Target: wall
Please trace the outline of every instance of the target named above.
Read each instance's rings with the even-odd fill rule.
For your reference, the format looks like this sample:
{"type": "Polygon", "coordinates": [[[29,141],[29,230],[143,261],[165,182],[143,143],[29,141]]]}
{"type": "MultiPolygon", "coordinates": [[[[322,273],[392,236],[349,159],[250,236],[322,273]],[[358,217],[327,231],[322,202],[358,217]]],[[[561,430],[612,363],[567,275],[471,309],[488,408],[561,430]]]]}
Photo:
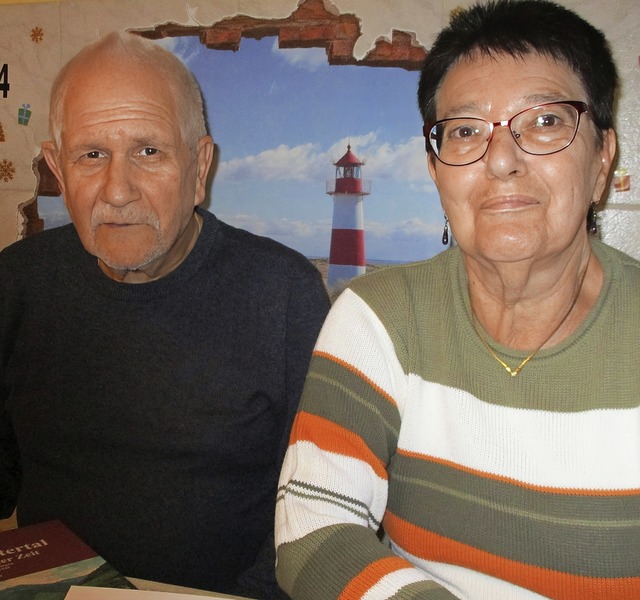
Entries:
{"type": "MultiPolygon", "coordinates": [[[[205,28],[236,15],[243,15],[259,19],[286,19],[304,3],[296,0],[153,0],[70,0],[11,2],[0,0],[0,37],[2,47],[0,66],[9,65],[4,79],[0,70],[0,249],[21,237],[26,233],[25,207],[33,200],[38,184],[35,162],[40,152],[40,142],[47,138],[48,95],[52,81],[58,70],[80,47],[114,29],[152,29],[160,25],[205,28]],[[17,115],[24,104],[31,112],[28,123],[20,124],[17,115]],[[10,88],[4,92],[2,86],[8,82],[10,88]]],[[[602,29],[610,40],[623,82],[617,125],[620,151],[619,164],[631,173],[631,188],[628,192],[610,193],[606,209],[601,212],[603,239],[640,259],[640,140],[636,124],[640,119],[640,71],[637,27],[640,23],[640,4],[635,0],[616,0],[607,4],[597,0],[560,0],[602,29]]],[[[409,33],[412,44],[428,48],[438,30],[445,24],[452,9],[470,4],[471,0],[308,0],[323,3],[326,10],[335,15],[352,14],[360,20],[360,34],[352,49],[356,61],[363,61],[380,42],[392,41],[394,31],[409,33]]],[[[406,98],[408,109],[414,109],[414,98],[406,98]]]]}

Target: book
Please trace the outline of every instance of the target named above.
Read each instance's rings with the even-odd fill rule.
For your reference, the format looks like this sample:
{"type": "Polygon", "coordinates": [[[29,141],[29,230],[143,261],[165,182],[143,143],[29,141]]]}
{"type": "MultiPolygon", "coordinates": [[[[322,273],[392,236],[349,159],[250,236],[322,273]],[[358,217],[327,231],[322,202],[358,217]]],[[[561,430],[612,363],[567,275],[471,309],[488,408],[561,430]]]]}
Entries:
{"type": "Polygon", "coordinates": [[[120,590],[86,587],[78,587],[72,586],[65,600],[196,600],[196,596],[198,597],[205,596],[211,600],[225,600],[229,599],[244,600],[249,600],[238,597],[226,595],[219,595],[209,592],[195,593],[198,591],[191,591],[188,593],[183,593],[159,591],[135,590],[120,590]]]}
{"type": "Polygon", "coordinates": [[[0,532],[0,600],[63,600],[72,585],[130,589],[135,588],[128,580],[79,538],[60,521],[51,521],[43,523],[0,532]]]}

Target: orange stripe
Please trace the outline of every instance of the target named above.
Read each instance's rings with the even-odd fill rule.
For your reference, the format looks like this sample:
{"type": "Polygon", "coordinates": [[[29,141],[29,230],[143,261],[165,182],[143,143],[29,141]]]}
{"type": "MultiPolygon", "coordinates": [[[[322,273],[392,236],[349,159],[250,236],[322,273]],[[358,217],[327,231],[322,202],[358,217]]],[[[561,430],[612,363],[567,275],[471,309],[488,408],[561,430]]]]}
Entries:
{"type": "Polygon", "coordinates": [[[357,369],[351,364],[329,353],[323,351],[315,350],[313,356],[321,357],[341,366],[364,381],[370,386],[379,394],[395,407],[397,407],[397,404],[393,398],[387,392],[377,385],[374,381],[369,378],[361,371],[357,369]]]}
{"type": "Polygon", "coordinates": [[[395,556],[389,556],[376,561],[370,564],[348,583],[338,598],[338,600],[358,600],[373,586],[384,577],[393,572],[404,569],[413,567],[408,561],[395,556]]]}
{"type": "Polygon", "coordinates": [[[410,553],[422,559],[457,565],[507,581],[524,588],[532,590],[546,597],[550,597],[560,600],[606,600],[640,598],[640,577],[626,578],[598,578],[574,575],[510,560],[430,532],[387,512],[383,524],[385,530],[393,540],[410,553]]]}
{"type": "Polygon", "coordinates": [[[470,468],[455,462],[425,454],[398,448],[396,453],[403,456],[424,461],[438,464],[463,472],[479,476],[489,480],[512,484],[527,489],[541,492],[568,495],[582,495],[606,497],[618,497],[635,496],[640,495],[640,489],[615,489],[611,490],[593,489],[582,489],[560,488],[530,484],[516,479],[470,468]]]}
{"type": "Polygon", "coordinates": [[[388,476],[385,466],[371,450],[361,437],[349,430],[327,419],[301,410],[295,417],[289,444],[292,445],[300,441],[308,441],[314,443],[322,450],[358,459],[368,464],[380,478],[387,480],[388,476]]]}

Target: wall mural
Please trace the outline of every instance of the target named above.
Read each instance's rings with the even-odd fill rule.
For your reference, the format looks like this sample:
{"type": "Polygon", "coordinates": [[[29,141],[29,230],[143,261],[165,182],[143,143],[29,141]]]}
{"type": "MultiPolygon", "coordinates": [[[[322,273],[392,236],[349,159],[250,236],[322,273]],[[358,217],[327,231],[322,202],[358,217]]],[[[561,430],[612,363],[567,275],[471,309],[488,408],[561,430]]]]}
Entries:
{"type": "MultiPolygon", "coordinates": [[[[182,59],[199,80],[207,106],[210,129],[222,153],[208,208],[228,223],[277,240],[314,259],[321,268],[329,256],[334,205],[335,164],[349,149],[362,160],[362,175],[370,187],[364,205],[364,248],[368,267],[427,258],[442,250],[442,214],[434,187],[427,173],[421,120],[415,102],[418,72],[426,51],[407,33],[394,31],[391,42],[381,39],[362,61],[353,58],[353,47],[359,34],[359,20],[354,16],[328,14],[321,0],[307,0],[287,19],[263,20],[240,16],[206,28],[166,24],[137,33],[156,40],[182,59]]],[[[48,228],[69,220],[60,199],[41,197],[60,192],[51,188],[52,179],[41,179],[39,213],[48,228]]]]}

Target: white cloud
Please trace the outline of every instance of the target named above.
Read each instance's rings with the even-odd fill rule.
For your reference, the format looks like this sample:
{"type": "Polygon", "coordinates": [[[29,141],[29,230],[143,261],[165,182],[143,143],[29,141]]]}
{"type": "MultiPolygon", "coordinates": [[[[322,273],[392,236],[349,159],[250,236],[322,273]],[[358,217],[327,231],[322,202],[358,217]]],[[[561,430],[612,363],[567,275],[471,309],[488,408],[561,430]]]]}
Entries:
{"type": "Polygon", "coordinates": [[[388,179],[406,182],[420,182],[424,183],[430,180],[427,167],[423,138],[416,136],[405,141],[394,144],[388,142],[378,143],[376,138],[372,139],[367,138],[363,140],[352,143],[352,149],[360,158],[365,160],[365,178],[388,179]]]}
{"type": "Polygon", "coordinates": [[[284,237],[297,238],[311,238],[330,234],[331,224],[330,220],[317,220],[312,222],[283,218],[275,218],[269,219],[259,215],[253,214],[218,214],[220,219],[236,227],[246,229],[254,233],[280,239],[284,237]]]}
{"type": "Polygon", "coordinates": [[[154,40],[153,41],[164,48],[169,51],[174,52],[178,42],[179,38],[173,37],[167,37],[154,40]]]}
{"type": "Polygon", "coordinates": [[[427,236],[441,233],[442,225],[426,221],[418,217],[414,217],[406,220],[395,222],[366,221],[366,236],[381,238],[384,237],[399,240],[404,240],[427,236]]]}
{"type": "Polygon", "coordinates": [[[252,155],[221,162],[216,178],[221,181],[254,179],[270,181],[277,180],[285,180],[306,181],[313,179],[322,178],[323,168],[327,161],[327,157],[317,151],[317,145],[310,143],[292,147],[282,144],[275,148],[264,151],[256,155],[252,155]]]}
{"type": "MultiPolygon", "coordinates": [[[[429,223],[418,218],[395,222],[384,222],[366,221],[366,240],[367,256],[373,259],[386,259],[403,261],[416,260],[431,256],[442,249],[439,242],[442,231],[442,223],[429,223]]],[[[231,214],[215,213],[224,221],[232,225],[252,232],[256,234],[272,238],[284,244],[297,249],[308,256],[328,256],[330,244],[331,224],[330,220],[317,220],[310,222],[281,218],[266,218],[262,215],[250,214],[231,214]]]]}
{"type": "Polygon", "coordinates": [[[323,66],[328,66],[326,51],[321,48],[306,48],[284,49],[279,49],[277,38],[272,45],[272,53],[282,58],[292,66],[311,71],[314,71],[323,66]]]}
{"type": "Polygon", "coordinates": [[[189,46],[184,38],[176,37],[165,37],[154,41],[161,46],[172,53],[185,64],[185,66],[189,67],[191,60],[198,55],[201,49],[198,44],[193,50],[187,52],[189,46]]]}
{"type": "Polygon", "coordinates": [[[363,173],[364,179],[388,179],[402,182],[430,192],[434,189],[428,174],[422,139],[417,137],[395,144],[379,143],[376,131],[364,135],[340,139],[325,152],[320,151],[317,144],[309,143],[296,146],[288,146],[283,144],[255,155],[236,158],[221,162],[217,176],[220,181],[239,180],[292,180],[299,181],[322,180],[331,178],[333,170],[332,165],[344,155],[349,144],[355,154],[365,162],[363,173]]]}

